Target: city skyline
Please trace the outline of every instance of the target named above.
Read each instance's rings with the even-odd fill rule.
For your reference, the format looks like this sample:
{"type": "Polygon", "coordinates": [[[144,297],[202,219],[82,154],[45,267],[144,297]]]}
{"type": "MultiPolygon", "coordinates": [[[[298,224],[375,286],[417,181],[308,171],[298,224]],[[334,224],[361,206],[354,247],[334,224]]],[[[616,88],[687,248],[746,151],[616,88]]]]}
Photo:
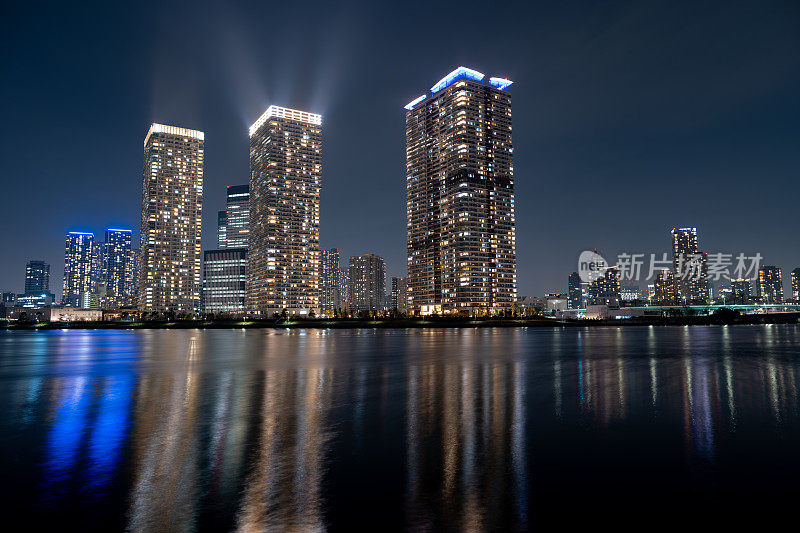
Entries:
{"type": "MultiPolygon", "coordinates": [[[[575,45],[598,39],[599,51],[619,50],[620,65],[612,65],[588,49],[581,58],[547,34],[524,39],[521,24],[511,20],[502,30],[530,45],[546,45],[532,57],[490,42],[499,29],[456,48],[437,50],[423,60],[411,52],[393,68],[383,63],[369,90],[358,93],[359,106],[349,105],[364,52],[333,48],[347,58],[340,72],[328,76],[336,56],[312,50],[298,51],[296,64],[311,64],[308,73],[273,60],[258,62],[258,41],[248,23],[239,19],[243,42],[235,45],[216,33],[208,37],[224,57],[236,57],[241,63],[222,89],[204,74],[230,72],[216,57],[189,88],[146,53],[135,74],[141,79],[127,87],[112,79],[107,94],[130,104],[110,114],[96,112],[110,102],[99,97],[96,104],[75,92],[86,64],[63,76],[64,90],[46,97],[23,82],[3,85],[4,97],[19,104],[6,111],[8,128],[1,143],[11,195],[25,197],[33,183],[40,184],[43,215],[21,229],[0,269],[0,288],[22,293],[20,272],[32,257],[51,264],[52,290],[59,292],[62,273],[63,234],[68,230],[100,232],[108,225],[138,229],[138,166],[141,156],[135,149],[143,128],[152,121],[208,131],[210,162],[207,191],[246,182],[246,125],[271,102],[323,113],[331,145],[326,145],[325,184],[321,198],[321,248],[338,247],[344,257],[370,250],[386,258],[388,275],[404,276],[402,157],[402,105],[419,95],[418,89],[460,64],[514,79],[516,202],[531,207],[518,213],[518,283],[520,296],[565,289],[564,273],[573,271],[579,250],[598,248],[610,256],[627,249],[658,253],[669,251],[660,237],[665,227],[692,225],[703,229],[703,251],[762,253],[766,263],[783,267],[785,293],[790,295],[788,273],[800,263],[800,253],[785,238],[766,229],[796,216],[789,207],[758,208],[768,196],[752,181],[767,176],[781,189],[789,187],[798,167],[797,157],[785,147],[796,146],[798,106],[790,96],[800,84],[792,68],[798,43],[782,20],[792,20],[796,7],[775,10],[754,21],[742,5],[728,12],[722,25],[706,28],[715,12],[710,6],[692,11],[685,45],[658,38],[666,34],[666,21],[682,20],[683,8],[657,6],[652,16],[638,10],[598,13],[599,37],[583,22],[573,20],[575,45]],[[79,127],[108,165],[75,157],[50,138],[53,161],[44,157],[36,177],[20,163],[37,156],[9,134],[13,128],[21,139],[42,114],[30,105],[51,99],[68,118],[91,110],[91,123],[79,127]],[[350,214],[345,199],[354,187],[372,200],[364,204],[368,225],[350,214]],[[737,205],[732,195],[739,185],[748,187],[753,207],[734,216],[722,207],[737,205]],[[723,63],[699,35],[703,28],[731,52],[723,63]],[[344,140],[369,127],[362,159],[344,140]],[[640,64],[649,57],[634,51],[654,42],[657,65],[640,64]],[[677,94],[655,88],[644,80],[654,74],[677,94]],[[625,66],[638,65],[641,78],[625,79],[625,66]],[[655,188],[667,179],[677,182],[668,192],[655,188]],[[757,75],[742,76],[743,65],[756,69],[757,75]],[[674,201],[690,184],[695,192],[674,201]],[[616,216],[613,207],[624,204],[624,215],[616,216]],[[579,206],[565,217],[566,204],[579,206]],[[577,201],[566,193],[579,190],[577,201]],[[544,224],[546,232],[529,231],[544,224]],[[633,31],[637,23],[649,31],[633,31]]],[[[203,249],[214,249],[216,212],[225,205],[221,195],[207,193],[203,249]]],[[[346,42],[348,23],[335,17],[326,36],[313,39],[315,44],[346,42]]],[[[7,58],[2,64],[5,79],[38,80],[21,64],[7,58]]],[[[562,27],[567,14],[561,8],[519,8],[548,16],[562,27]]],[[[163,29],[149,28],[136,38],[175,42],[163,29]]],[[[58,35],[62,21],[45,17],[43,24],[58,35]]],[[[167,61],[176,61],[180,47],[163,53],[167,61]]],[[[134,72],[124,69],[118,78],[127,82],[134,72]]],[[[43,133],[45,137],[65,130],[58,125],[43,133]]],[[[399,36],[390,31],[380,50],[399,36]]],[[[180,8],[166,7],[163,13],[176,17],[180,8]]],[[[366,38],[359,23],[354,39],[366,38]]],[[[84,39],[77,35],[71,42],[78,47],[84,39]]],[[[26,30],[24,23],[7,35],[26,30]]],[[[112,51],[119,42],[109,37],[112,51]]],[[[111,61],[100,52],[99,62],[111,61]]]]}

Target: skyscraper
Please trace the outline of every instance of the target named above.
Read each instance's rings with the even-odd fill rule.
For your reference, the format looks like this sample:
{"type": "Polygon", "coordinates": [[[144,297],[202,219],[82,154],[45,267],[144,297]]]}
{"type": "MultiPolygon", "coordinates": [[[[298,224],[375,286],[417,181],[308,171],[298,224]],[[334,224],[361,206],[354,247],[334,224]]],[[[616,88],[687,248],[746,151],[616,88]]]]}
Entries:
{"type": "Polygon", "coordinates": [[[382,257],[372,254],[365,254],[358,256],[351,256],[349,261],[350,307],[352,311],[379,311],[383,309],[386,295],[386,277],[385,262],[382,257]]]}
{"type": "Polygon", "coordinates": [[[675,291],[676,287],[674,275],[672,271],[667,269],[664,269],[656,275],[654,282],[654,290],[652,299],[652,303],[663,305],[674,305],[676,302],[676,296],[675,291]]]}
{"type": "Polygon", "coordinates": [[[339,288],[341,304],[341,308],[349,308],[349,268],[340,268],[339,279],[339,288]]]}
{"type": "Polygon", "coordinates": [[[230,186],[227,187],[226,248],[248,248],[249,244],[249,184],[230,186]]]}
{"type": "Polygon", "coordinates": [[[770,304],[783,303],[784,299],[784,295],[782,277],[782,272],[780,267],[768,265],[764,265],[759,268],[757,285],[758,289],[758,295],[760,303],[770,304]]]}
{"type": "Polygon", "coordinates": [[[329,250],[322,250],[321,257],[320,306],[323,312],[330,314],[340,309],[341,305],[340,280],[340,257],[338,248],[334,248],[329,250]]]}
{"type": "Polygon", "coordinates": [[[390,310],[395,310],[401,313],[408,313],[408,303],[407,278],[403,277],[392,277],[391,282],[391,289],[390,310]]]}
{"type": "Polygon", "coordinates": [[[568,309],[580,309],[582,306],[582,292],[580,275],[576,272],[574,272],[568,276],[568,309]]]}
{"type": "Polygon", "coordinates": [[[246,294],[247,248],[227,248],[220,250],[208,250],[204,251],[203,276],[203,308],[206,313],[237,315],[244,315],[246,294]]]}
{"type": "Polygon", "coordinates": [[[228,220],[227,209],[222,211],[218,211],[217,224],[217,243],[218,249],[223,249],[227,247],[227,228],[228,220]]]}
{"type": "Polygon", "coordinates": [[[47,262],[40,260],[32,260],[27,263],[26,268],[24,291],[25,295],[38,294],[50,293],[50,266],[47,262]]]}
{"type": "Polygon", "coordinates": [[[671,230],[673,258],[673,272],[675,279],[676,290],[675,290],[677,302],[681,304],[696,303],[705,303],[708,299],[707,255],[699,251],[697,228],[675,228],[671,230]]]}
{"type": "Polygon", "coordinates": [[[102,247],[102,272],[99,280],[105,285],[106,295],[114,307],[129,306],[134,304],[136,289],[134,283],[134,254],[132,246],[132,229],[106,229],[105,240],[102,247]]]}
{"type": "Polygon", "coordinates": [[[90,293],[94,288],[93,284],[95,274],[93,270],[95,249],[94,233],[70,232],[66,235],[65,252],[65,261],[63,281],[62,305],[80,308],[83,295],[90,293]]]}
{"type": "Polygon", "coordinates": [[[255,315],[268,316],[286,309],[291,314],[300,314],[319,307],[320,252],[319,247],[319,201],[322,167],[322,140],[321,115],[271,105],[250,128],[250,242],[248,258],[248,309],[255,315]]]}
{"type": "Polygon", "coordinates": [[[791,289],[792,299],[794,303],[800,303],[800,268],[795,268],[790,272],[791,289]]]}
{"type": "Polygon", "coordinates": [[[589,283],[589,305],[599,305],[618,306],[620,301],[620,277],[619,268],[615,266],[606,269],[603,275],[589,283]]]}
{"type": "Polygon", "coordinates": [[[485,78],[484,74],[465,67],[459,67],[440,80],[426,93],[406,105],[406,162],[408,278],[410,306],[416,312],[473,315],[492,314],[511,309],[516,299],[516,266],[511,99],[507,89],[512,82],[502,78],[485,78]]]}
{"type": "Polygon", "coordinates": [[[751,297],[751,279],[741,278],[739,279],[731,279],[731,295],[733,300],[732,303],[739,304],[749,304],[751,297]]]}
{"type": "Polygon", "coordinates": [[[199,311],[201,291],[201,235],[204,149],[204,133],[200,131],[153,123],[145,137],[141,219],[140,264],[138,294],[138,306],[141,312],[167,312],[192,313],[199,311]]]}

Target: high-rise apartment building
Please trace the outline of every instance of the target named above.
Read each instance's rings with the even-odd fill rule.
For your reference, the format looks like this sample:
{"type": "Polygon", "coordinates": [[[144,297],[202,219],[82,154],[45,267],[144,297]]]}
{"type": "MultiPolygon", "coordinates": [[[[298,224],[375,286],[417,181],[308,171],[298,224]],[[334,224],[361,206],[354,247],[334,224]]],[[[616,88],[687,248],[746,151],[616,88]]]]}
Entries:
{"type": "Polygon", "coordinates": [[[474,315],[492,314],[511,309],[516,299],[516,264],[511,99],[507,89],[512,82],[503,78],[489,78],[471,68],[459,67],[440,80],[427,92],[406,105],[406,165],[408,286],[410,306],[414,312],[474,315]]]}
{"type": "Polygon", "coordinates": [[[339,279],[339,289],[341,304],[341,309],[346,309],[349,305],[349,268],[340,268],[339,279]]]}
{"type": "Polygon", "coordinates": [[[707,255],[699,251],[697,228],[674,228],[671,230],[673,261],[673,274],[675,279],[676,291],[675,289],[677,303],[683,304],[696,303],[706,303],[709,295],[707,268],[707,255]]]}
{"type": "Polygon", "coordinates": [[[26,295],[37,294],[46,294],[50,292],[50,266],[47,262],[40,260],[32,260],[27,263],[25,277],[24,292],[26,295]]]}
{"type": "Polygon", "coordinates": [[[132,246],[132,229],[107,229],[105,235],[105,241],[102,246],[102,269],[99,281],[105,285],[105,294],[111,306],[118,307],[134,305],[136,290],[134,283],[134,252],[132,246]]]}
{"type": "Polygon", "coordinates": [[[795,304],[800,303],[800,268],[796,268],[791,271],[790,275],[791,289],[792,299],[795,304]]]}
{"type": "Polygon", "coordinates": [[[620,293],[620,297],[621,301],[628,302],[633,302],[640,299],[640,293],[638,285],[633,282],[625,282],[621,284],[620,293]]]}
{"type": "Polygon", "coordinates": [[[750,303],[752,291],[751,279],[741,278],[739,279],[731,279],[731,293],[732,303],[737,304],[746,304],[750,303]]]}
{"type": "Polygon", "coordinates": [[[250,128],[250,223],[248,263],[248,309],[254,315],[269,316],[285,309],[291,314],[301,314],[319,307],[320,256],[319,243],[319,203],[322,167],[322,119],[321,115],[271,105],[250,128]]]}
{"type": "Polygon", "coordinates": [[[227,187],[226,210],[227,215],[226,234],[226,248],[248,248],[249,244],[249,209],[250,201],[249,184],[230,186],[227,187]]]}
{"type": "Polygon", "coordinates": [[[324,313],[332,314],[341,308],[340,277],[340,256],[338,248],[321,251],[321,268],[320,291],[320,307],[324,313]]]}
{"type": "Polygon", "coordinates": [[[784,299],[784,295],[782,277],[782,272],[780,267],[768,265],[764,265],[759,268],[757,285],[759,301],[766,304],[772,304],[783,303],[784,299]]]}
{"type": "Polygon", "coordinates": [[[243,315],[245,310],[247,271],[247,248],[227,248],[219,250],[208,250],[204,251],[203,276],[203,311],[209,313],[232,315],[243,315]]]}
{"type": "Polygon", "coordinates": [[[228,222],[227,209],[222,211],[218,211],[217,224],[217,245],[218,249],[223,249],[227,247],[227,226],[228,222]]]}
{"type": "Polygon", "coordinates": [[[66,235],[65,254],[65,261],[62,292],[62,305],[73,307],[81,307],[82,296],[94,290],[95,274],[94,270],[96,249],[93,233],[79,232],[70,232],[66,235]]]}
{"type": "Polygon", "coordinates": [[[667,269],[664,269],[656,275],[653,286],[653,295],[650,303],[662,305],[674,305],[676,302],[676,295],[675,290],[676,288],[674,275],[672,271],[667,269]]]}
{"type": "Polygon", "coordinates": [[[582,297],[581,280],[580,275],[576,272],[574,272],[568,276],[568,309],[580,309],[582,306],[582,297]]]}
{"type": "Polygon", "coordinates": [[[602,276],[590,282],[589,287],[589,305],[599,305],[618,306],[620,301],[620,274],[619,269],[617,266],[606,269],[602,276]]]}
{"type": "Polygon", "coordinates": [[[384,259],[374,254],[365,254],[358,256],[351,256],[349,261],[350,309],[355,312],[362,311],[381,311],[384,307],[386,296],[386,272],[384,259]]]}
{"type": "Polygon", "coordinates": [[[407,278],[403,277],[392,277],[391,282],[391,287],[390,310],[395,310],[401,313],[408,313],[408,291],[407,278]]]}
{"type": "Polygon", "coordinates": [[[199,311],[201,292],[201,241],[204,151],[204,133],[201,131],[153,123],[145,137],[142,197],[140,255],[138,281],[138,306],[141,312],[162,312],[193,313],[199,311]]]}

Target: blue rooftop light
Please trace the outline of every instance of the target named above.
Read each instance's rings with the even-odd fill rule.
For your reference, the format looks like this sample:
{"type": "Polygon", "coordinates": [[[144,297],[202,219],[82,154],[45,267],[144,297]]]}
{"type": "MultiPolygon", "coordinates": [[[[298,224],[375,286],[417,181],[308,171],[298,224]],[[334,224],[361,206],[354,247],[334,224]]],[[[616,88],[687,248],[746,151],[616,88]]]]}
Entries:
{"type": "Polygon", "coordinates": [[[418,104],[423,101],[426,97],[426,95],[422,95],[408,103],[404,108],[407,110],[411,110],[418,104]]]}
{"type": "Polygon", "coordinates": [[[463,78],[467,78],[476,81],[482,81],[485,75],[475,70],[461,66],[456,69],[447,75],[431,88],[432,93],[436,93],[442,90],[457,80],[463,78]]]}
{"type": "Polygon", "coordinates": [[[513,83],[512,81],[504,78],[491,77],[489,81],[490,85],[494,86],[501,90],[505,89],[513,83]]]}
{"type": "Polygon", "coordinates": [[[107,232],[108,231],[123,232],[133,233],[131,229],[122,229],[108,228],[107,232]]]}
{"type": "Polygon", "coordinates": [[[72,235],[89,235],[93,236],[94,234],[90,232],[84,232],[74,231],[70,231],[69,234],[72,235]]]}

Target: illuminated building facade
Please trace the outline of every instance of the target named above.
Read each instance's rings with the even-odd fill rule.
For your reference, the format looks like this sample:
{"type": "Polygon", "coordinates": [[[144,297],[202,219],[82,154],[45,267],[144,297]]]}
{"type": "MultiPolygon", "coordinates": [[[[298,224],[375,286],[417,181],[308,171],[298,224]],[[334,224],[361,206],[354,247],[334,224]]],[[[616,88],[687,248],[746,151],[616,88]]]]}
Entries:
{"type": "Polygon", "coordinates": [[[676,300],[678,304],[707,303],[709,292],[707,269],[707,255],[699,251],[697,228],[673,228],[671,231],[673,259],[673,274],[675,278],[676,291],[676,300]]]}
{"type": "Polygon", "coordinates": [[[247,271],[247,248],[227,248],[219,250],[208,250],[204,251],[203,274],[203,309],[205,313],[210,313],[232,315],[243,315],[245,310],[247,271]]]}
{"type": "Polygon", "coordinates": [[[752,292],[752,287],[750,279],[741,278],[739,279],[731,279],[731,293],[732,303],[739,304],[746,304],[750,303],[752,292]]]}
{"type": "Polygon", "coordinates": [[[507,89],[512,82],[501,78],[486,78],[482,73],[460,66],[431,88],[431,92],[417,98],[406,106],[407,247],[409,304],[413,312],[473,315],[494,314],[512,308],[517,296],[511,99],[507,89]]]}
{"type": "Polygon", "coordinates": [[[218,249],[223,249],[227,247],[227,210],[218,211],[217,224],[217,245],[218,249]]]}
{"type": "Polygon", "coordinates": [[[141,219],[141,232],[138,283],[138,307],[141,312],[161,312],[194,313],[199,311],[201,292],[201,235],[204,151],[204,133],[200,131],[153,123],[145,137],[141,219]]]}
{"type": "Polygon", "coordinates": [[[350,307],[352,312],[365,311],[380,311],[384,308],[386,296],[386,272],[384,259],[374,254],[365,254],[358,256],[351,256],[349,261],[350,307]]]}
{"type": "Polygon", "coordinates": [[[676,295],[675,291],[676,287],[673,272],[667,269],[664,269],[656,275],[653,286],[653,295],[651,301],[652,303],[662,305],[673,305],[676,301],[676,295]]]}
{"type": "Polygon", "coordinates": [[[25,295],[48,293],[50,292],[50,266],[47,262],[40,260],[32,260],[27,263],[26,268],[24,291],[25,295]]]}
{"type": "Polygon", "coordinates": [[[100,274],[100,282],[105,285],[105,291],[111,307],[131,306],[135,301],[136,288],[134,284],[134,254],[132,246],[132,229],[107,229],[105,235],[105,241],[102,246],[102,270],[100,274]]]}
{"type": "Polygon", "coordinates": [[[403,277],[392,277],[391,283],[391,287],[390,310],[395,310],[401,313],[408,313],[408,301],[407,278],[403,277]]]}
{"type": "Polygon", "coordinates": [[[227,209],[226,226],[226,248],[248,248],[249,244],[249,184],[242,185],[228,186],[226,204],[227,209]]]}
{"type": "Polygon", "coordinates": [[[341,304],[341,309],[345,310],[349,308],[349,272],[348,268],[340,268],[339,281],[339,288],[341,304]]]}
{"type": "Polygon", "coordinates": [[[604,274],[593,281],[589,285],[589,305],[599,305],[618,306],[620,301],[620,279],[618,267],[611,267],[605,270],[604,274]]]}
{"type": "Polygon", "coordinates": [[[337,248],[321,251],[321,275],[320,306],[323,312],[331,314],[341,308],[340,277],[340,254],[337,248]]]}
{"type": "Polygon", "coordinates": [[[79,232],[70,232],[66,235],[65,252],[65,261],[62,292],[62,305],[72,307],[81,307],[82,295],[93,291],[96,273],[94,272],[96,245],[93,233],[79,232]]]}
{"type": "Polygon", "coordinates": [[[769,304],[784,303],[784,296],[781,267],[766,265],[760,267],[758,274],[758,296],[761,303],[769,304]]]}
{"type": "Polygon", "coordinates": [[[639,299],[639,288],[637,284],[631,283],[625,283],[621,284],[620,295],[620,300],[628,302],[633,302],[639,299]]]}
{"type": "Polygon", "coordinates": [[[580,275],[576,272],[574,272],[568,276],[568,309],[578,309],[582,308],[582,292],[580,275]]]}
{"type": "Polygon", "coordinates": [[[250,128],[250,242],[248,258],[248,310],[256,316],[270,316],[285,309],[290,314],[302,314],[319,307],[320,256],[319,241],[319,202],[322,167],[322,140],[321,115],[271,105],[250,128]]]}
{"type": "Polygon", "coordinates": [[[790,273],[791,289],[792,299],[794,303],[800,303],[800,268],[796,268],[790,273]]]}

